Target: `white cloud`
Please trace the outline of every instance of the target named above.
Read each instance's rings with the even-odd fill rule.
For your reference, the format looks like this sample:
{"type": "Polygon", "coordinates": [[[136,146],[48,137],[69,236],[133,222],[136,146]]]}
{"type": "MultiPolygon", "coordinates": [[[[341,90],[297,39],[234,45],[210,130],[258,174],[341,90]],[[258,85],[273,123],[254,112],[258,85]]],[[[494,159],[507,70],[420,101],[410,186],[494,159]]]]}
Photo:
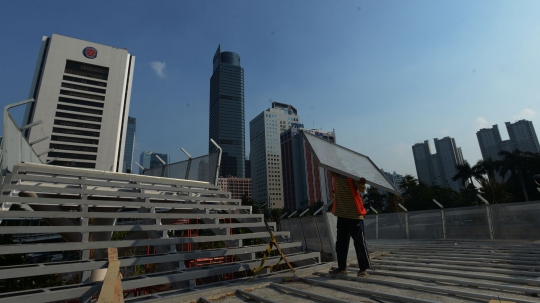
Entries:
{"type": "Polygon", "coordinates": [[[533,110],[528,108],[524,108],[520,113],[513,116],[514,120],[526,119],[529,120],[533,118],[536,114],[536,111],[533,110]]]}
{"type": "Polygon", "coordinates": [[[486,119],[482,117],[477,117],[475,120],[475,125],[477,129],[486,128],[488,125],[488,123],[486,119]]]}
{"type": "Polygon", "coordinates": [[[449,131],[449,129],[447,128],[446,129],[442,129],[438,132],[442,135],[447,135],[449,131]]]}
{"type": "Polygon", "coordinates": [[[164,70],[166,66],[166,64],[165,62],[155,61],[153,62],[151,62],[151,66],[154,71],[158,76],[162,78],[166,78],[166,75],[164,74],[164,70]]]}

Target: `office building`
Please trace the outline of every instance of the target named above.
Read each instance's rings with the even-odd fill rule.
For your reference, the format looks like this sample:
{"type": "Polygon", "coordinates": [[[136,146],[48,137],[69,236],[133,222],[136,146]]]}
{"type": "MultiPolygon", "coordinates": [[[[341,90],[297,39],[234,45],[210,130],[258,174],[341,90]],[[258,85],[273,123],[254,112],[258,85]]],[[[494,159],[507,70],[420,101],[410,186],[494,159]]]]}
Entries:
{"type": "Polygon", "coordinates": [[[135,57],[129,54],[128,50],[54,34],[50,37],[43,37],[31,86],[29,97],[37,101],[28,104],[24,117],[24,125],[42,120],[42,122],[28,130],[25,134],[30,142],[43,140],[33,146],[44,162],[48,161],[53,165],[69,166],[119,172],[123,171],[126,137],[128,125],[128,118],[135,57]]]}
{"type": "MultiPolygon", "coordinates": [[[[213,59],[213,72],[210,82],[210,98],[209,135],[210,139],[214,139],[220,146],[223,152],[222,155],[219,175],[225,177],[232,176],[243,178],[245,173],[245,125],[244,102],[244,70],[240,65],[240,58],[238,54],[231,52],[221,52],[219,45],[213,59]]],[[[216,148],[211,142],[209,146],[209,153],[215,152],[216,148]]]]}
{"type": "Polygon", "coordinates": [[[230,177],[228,178],[218,178],[218,184],[223,191],[227,191],[231,193],[231,199],[241,199],[244,197],[251,198],[251,178],[242,178],[230,177]]]}
{"type": "Polygon", "coordinates": [[[415,164],[419,181],[423,182],[430,186],[437,185],[450,188],[458,191],[464,188],[461,180],[453,181],[452,179],[457,173],[456,166],[464,164],[461,148],[457,147],[454,139],[449,137],[445,137],[441,139],[434,139],[436,153],[432,154],[428,139],[422,143],[417,143],[412,147],[415,164]]]}
{"type": "Polygon", "coordinates": [[[497,125],[493,125],[492,128],[485,128],[481,129],[476,133],[483,159],[486,160],[490,158],[494,160],[501,160],[501,157],[497,154],[501,151],[507,151],[511,152],[516,149],[525,152],[531,152],[536,153],[540,152],[540,145],[533,125],[531,121],[523,120],[519,120],[514,123],[506,122],[505,123],[509,136],[509,140],[501,140],[501,136],[497,125]]]}
{"type": "Polygon", "coordinates": [[[133,172],[132,167],[133,158],[134,152],[135,139],[136,129],[136,118],[130,117],[128,119],[127,131],[125,143],[124,162],[123,168],[123,172],[131,173],[133,172]]]}
{"type": "MultiPolygon", "coordinates": [[[[166,163],[164,164],[169,164],[169,154],[157,153],[150,151],[143,151],[140,155],[140,165],[147,169],[164,166],[163,165],[163,164],[158,158],[158,157],[166,163]]],[[[139,173],[141,174],[142,173],[142,169],[139,168],[139,173]]]]}
{"type": "Polygon", "coordinates": [[[273,102],[272,107],[264,111],[250,121],[250,153],[252,184],[252,196],[255,201],[260,202],[269,202],[270,208],[283,208],[284,204],[283,195],[283,185],[281,159],[280,134],[287,129],[294,123],[298,123],[299,117],[296,110],[293,106],[277,102],[273,102]]]}
{"type": "MultiPolygon", "coordinates": [[[[333,197],[332,184],[332,178],[330,173],[324,168],[319,167],[317,162],[299,130],[304,126],[301,124],[293,123],[290,128],[281,133],[280,137],[282,161],[284,207],[291,211],[308,207],[313,205],[318,202],[329,202],[333,197]]],[[[336,139],[334,130],[332,132],[310,129],[303,129],[304,132],[310,133],[322,139],[335,143],[336,139]]]]}
{"type": "Polygon", "coordinates": [[[245,177],[247,178],[251,178],[251,161],[248,159],[246,159],[245,162],[245,177]]]}

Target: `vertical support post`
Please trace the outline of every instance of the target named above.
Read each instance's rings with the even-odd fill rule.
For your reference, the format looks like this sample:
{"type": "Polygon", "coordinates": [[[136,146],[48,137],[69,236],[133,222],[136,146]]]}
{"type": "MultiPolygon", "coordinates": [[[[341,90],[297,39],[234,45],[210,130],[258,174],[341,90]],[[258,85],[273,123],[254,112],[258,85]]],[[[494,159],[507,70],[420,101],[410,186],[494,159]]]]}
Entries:
{"type": "Polygon", "coordinates": [[[441,210],[441,219],[442,227],[443,239],[446,239],[446,230],[445,217],[445,213],[443,205],[434,199],[433,198],[433,202],[439,206],[441,210]]]}
{"type": "Polygon", "coordinates": [[[405,211],[405,222],[406,234],[406,238],[409,239],[409,230],[408,215],[408,211],[402,204],[398,203],[398,206],[405,211]]]}
{"type": "Polygon", "coordinates": [[[211,143],[219,150],[218,162],[216,172],[215,180],[214,185],[218,185],[218,180],[220,168],[222,154],[222,150],[220,146],[212,139],[210,139],[211,143]]]}
{"type": "Polygon", "coordinates": [[[477,194],[477,197],[482,201],[485,203],[486,212],[488,227],[489,229],[490,239],[494,239],[494,234],[493,230],[492,221],[490,213],[489,202],[479,194],[477,194]]]}
{"type": "Polygon", "coordinates": [[[374,212],[376,216],[376,221],[375,219],[376,223],[375,227],[376,229],[376,240],[378,240],[378,230],[379,230],[378,226],[379,218],[379,214],[374,208],[370,206],[370,209],[374,212]]]}
{"type": "Polygon", "coordinates": [[[188,163],[185,176],[185,180],[188,180],[189,178],[190,169],[192,161],[192,158],[190,154],[188,153],[187,152],[184,148],[181,148],[181,149],[188,157],[188,163]]]}

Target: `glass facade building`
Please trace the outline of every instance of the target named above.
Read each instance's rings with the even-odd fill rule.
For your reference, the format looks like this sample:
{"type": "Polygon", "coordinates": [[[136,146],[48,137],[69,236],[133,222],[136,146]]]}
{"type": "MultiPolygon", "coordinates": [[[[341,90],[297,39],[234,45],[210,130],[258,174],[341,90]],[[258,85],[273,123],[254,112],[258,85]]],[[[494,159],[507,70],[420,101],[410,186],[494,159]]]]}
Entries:
{"type": "Polygon", "coordinates": [[[133,172],[132,167],[135,140],[136,126],[136,118],[132,117],[128,117],[128,121],[126,137],[124,153],[124,158],[123,173],[129,173],[133,172]]]}
{"type": "MultiPolygon", "coordinates": [[[[240,65],[240,58],[238,54],[231,52],[221,52],[219,45],[213,59],[213,72],[210,82],[210,99],[209,128],[209,137],[217,142],[223,150],[219,175],[225,177],[232,176],[240,178],[245,178],[245,122],[244,99],[244,70],[240,65]]],[[[216,147],[210,143],[209,146],[209,153],[216,152],[216,147]]]]}
{"type": "MultiPolygon", "coordinates": [[[[163,166],[162,162],[159,159],[155,156],[159,156],[166,164],[169,164],[169,155],[167,154],[157,153],[150,151],[143,151],[140,156],[140,165],[144,167],[146,169],[163,166]]],[[[142,174],[142,169],[139,168],[139,173],[142,174]]]]}

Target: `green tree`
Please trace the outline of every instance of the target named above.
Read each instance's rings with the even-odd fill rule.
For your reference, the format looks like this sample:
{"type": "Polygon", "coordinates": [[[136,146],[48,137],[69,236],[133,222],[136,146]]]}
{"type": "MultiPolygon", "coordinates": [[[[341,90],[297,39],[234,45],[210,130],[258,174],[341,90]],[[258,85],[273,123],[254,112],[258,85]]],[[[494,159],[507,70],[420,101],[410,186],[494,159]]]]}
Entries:
{"type": "Polygon", "coordinates": [[[461,180],[462,185],[465,185],[468,180],[472,185],[472,179],[475,175],[475,172],[468,162],[465,160],[463,164],[459,165],[456,166],[457,173],[452,177],[453,182],[454,181],[461,180]]]}
{"type": "Polygon", "coordinates": [[[364,203],[369,202],[371,206],[377,210],[377,211],[382,212],[385,206],[385,201],[387,197],[387,195],[385,194],[381,194],[378,189],[372,186],[370,186],[367,190],[364,199],[364,203]]]}
{"type": "Polygon", "coordinates": [[[524,177],[528,169],[528,166],[531,162],[529,158],[531,158],[530,154],[524,153],[516,149],[512,152],[504,151],[499,152],[499,155],[503,158],[500,162],[500,168],[499,172],[502,178],[508,173],[509,173],[513,176],[518,178],[519,180],[524,197],[527,202],[529,201],[527,190],[526,190],[524,177]]]}

